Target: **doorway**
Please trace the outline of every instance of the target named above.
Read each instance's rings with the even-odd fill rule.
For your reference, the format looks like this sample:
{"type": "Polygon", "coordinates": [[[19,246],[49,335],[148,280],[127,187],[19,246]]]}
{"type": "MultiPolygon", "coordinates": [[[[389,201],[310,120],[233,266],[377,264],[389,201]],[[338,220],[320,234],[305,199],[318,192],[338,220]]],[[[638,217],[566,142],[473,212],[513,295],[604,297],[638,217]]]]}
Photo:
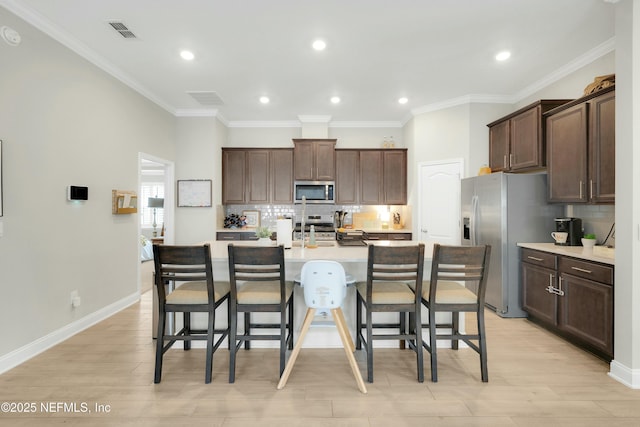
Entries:
{"type": "Polygon", "coordinates": [[[454,159],[430,162],[422,162],[418,164],[418,209],[418,230],[419,240],[428,243],[437,243],[449,245],[459,245],[461,241],[460,222],[460,181],[462,177],[464,163],[463,159],[454,159]]]}
{"type": "MultiPolygon", "coordinates": [[[[154,225],[156,218],[161,218],[157,225],[156,234],[162,237],[165,244],[173,244],[175,239],[174,228],[175,200],[174,177],[174,163],[145,153],[139,153],[138,186],[138,192],[141,206],[148,206],[148,199],[145,194],[150,197],[157,198],[158,194],[146,194],[150,182],[161,184],[163,201],[160,214],[156,211],[154,217],[154,225]]],[[[141,243],[139,247],[139,258],[138,291],[143,293],[151,289],[153,285],[153,269],[152,252],[149,246],[149,239],[153,237],[153,233],[143,215],[146,210],[141,207],[138,213],[138,235],[141,243]]]]}

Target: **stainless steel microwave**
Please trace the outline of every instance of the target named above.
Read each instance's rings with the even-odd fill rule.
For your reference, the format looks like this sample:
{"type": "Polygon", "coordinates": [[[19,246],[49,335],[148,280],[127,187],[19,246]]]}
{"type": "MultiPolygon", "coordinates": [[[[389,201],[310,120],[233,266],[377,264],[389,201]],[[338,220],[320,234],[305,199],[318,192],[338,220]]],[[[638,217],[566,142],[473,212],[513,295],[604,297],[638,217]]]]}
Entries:
{"type": "Polygon", "coordinates": [[[331,181],[294,181],[294,199],[295,203],[302,203],[304,197],[307,203],[313,203],[317,204],[324,203],[331,204],[335,203],[335,182],[331,181]]]}

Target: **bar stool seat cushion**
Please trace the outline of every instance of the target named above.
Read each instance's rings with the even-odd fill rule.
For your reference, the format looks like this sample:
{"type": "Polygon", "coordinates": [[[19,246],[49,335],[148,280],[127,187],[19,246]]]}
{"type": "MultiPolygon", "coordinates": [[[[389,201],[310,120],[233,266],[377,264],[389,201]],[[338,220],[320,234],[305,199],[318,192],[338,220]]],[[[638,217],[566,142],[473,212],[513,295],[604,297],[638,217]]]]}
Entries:
{"type": "MultiPolygon", "coordinates": [[[[436,296],[436,304],[477,304],[477,295],[458,282],[450,281],[439,281],[436,296]]],[[[430,282],[425,280],[423,283],[423,287],[422,298],[427,301],[429,300],[430,282]]]]}
{"type": "MultiPolygon", "coordinates": [[[[415,301],[415,294],[408,284],[403,282],[377,282],[373,285],[372,300],[372,304],[410,304],[415,301]]],[[[366,301],[367,297],[367,282],[358,282],[356,287],[363,300],[366,301]]]]}
{"type": "MultiPolygon", "coordinates": [[[[237,298],[238,304],[280,304],[280,281],[263,281],[261,282],[250,282],[238,283],[237,298]]],[[[285,297],[287,301],[293,292],[293,282],[285,282],[285,297]]]]}
{"type": "MultiPolygon", "coordinates": [[[[208,304],[208,299],[207,286],[206,282],[187,282],[178,287],[166,297],[166,304],[208,304]]],[[[215,284],[214,297],[216,302],[222,298],[228,296],[230,287],[229,282],[222,282],[216,281],[215,284]]]]}

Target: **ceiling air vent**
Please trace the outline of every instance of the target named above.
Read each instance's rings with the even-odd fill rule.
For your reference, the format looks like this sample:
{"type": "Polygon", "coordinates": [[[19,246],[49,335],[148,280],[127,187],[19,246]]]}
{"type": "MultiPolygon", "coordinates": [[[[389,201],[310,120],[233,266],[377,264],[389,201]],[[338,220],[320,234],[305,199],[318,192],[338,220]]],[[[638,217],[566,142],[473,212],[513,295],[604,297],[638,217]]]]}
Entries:
{"type": "Polygon", "coordinates": [[[224,102],[216,92],[210,91],[194,91],[186,93],[193,97],[196,101],[202,105],[207,106],[217,106],[224,105],[224,102]]]}
{"type": "Polygon", "coordinates": [[[113,28],[123,37],[127,39],[132,39],[137,38],[135,34],[131,31],[130,31],[126,25],[121,22],[115,21],[109,21],[109,25],[113,28]]]}

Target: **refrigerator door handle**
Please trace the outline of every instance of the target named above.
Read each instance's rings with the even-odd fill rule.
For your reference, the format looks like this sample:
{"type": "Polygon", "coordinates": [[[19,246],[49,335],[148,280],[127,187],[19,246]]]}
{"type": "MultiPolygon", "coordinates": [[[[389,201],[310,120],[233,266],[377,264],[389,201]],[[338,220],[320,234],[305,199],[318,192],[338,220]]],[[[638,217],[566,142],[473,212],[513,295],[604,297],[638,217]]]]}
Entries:
{"type": "Polygon", "coordinates": [[[471,245],[474,246],[477,244],[477,234],[478,200],[478,196],[474,195],[472,198],[472,208],[470,218],[470,235],[471,245]]]}

